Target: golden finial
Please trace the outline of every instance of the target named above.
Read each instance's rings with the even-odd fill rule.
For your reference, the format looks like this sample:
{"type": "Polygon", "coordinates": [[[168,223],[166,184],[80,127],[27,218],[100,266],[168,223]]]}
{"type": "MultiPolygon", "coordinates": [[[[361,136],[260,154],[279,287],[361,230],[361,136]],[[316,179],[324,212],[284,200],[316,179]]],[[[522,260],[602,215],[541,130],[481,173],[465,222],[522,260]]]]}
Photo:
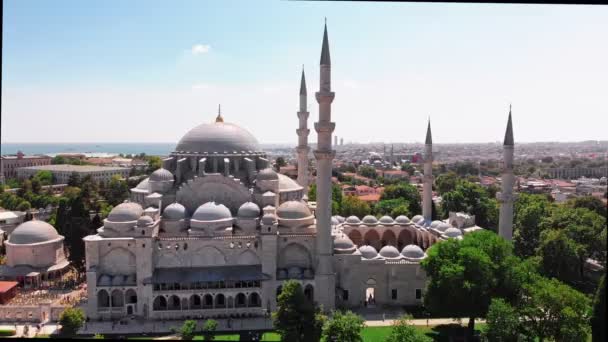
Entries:
{"type": "Polygon", "coordinates": [[[224,121],[222,116],[221,115],[221,104],[218,104],[218,114],[216,118],[216,123],[220,122],[223,123],[224,121]]]}

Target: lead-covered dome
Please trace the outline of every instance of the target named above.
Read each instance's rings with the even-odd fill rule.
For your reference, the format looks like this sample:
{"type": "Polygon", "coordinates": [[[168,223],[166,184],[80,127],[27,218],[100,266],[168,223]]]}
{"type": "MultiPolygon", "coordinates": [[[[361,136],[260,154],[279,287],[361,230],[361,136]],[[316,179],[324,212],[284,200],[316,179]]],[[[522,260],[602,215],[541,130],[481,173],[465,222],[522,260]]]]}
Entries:
{"type": "Polygon", "coordinates": [[[380,223],[385,224],[392,224],[394,223],[393,219],[389,216],[384,216],[379,219],[380,223]]]}
{"type": "Polygon", "coordinates": [[[164,210],[162,214],[163,218],[169,220],[178,220],[185,219],[187,215],[186,212],[186,208],[181,204],[176,202],[167,206],[164,210]]]}
{"type": "Polygon", "coordinates": [[[366,245],[359,247],[359,251],[364,259],[373,259],[377,257],[378,255],[378,253],[374,247],[369,245],[366,245]]]}
{"type": "Polygon", "coordinates": [[[369,224],[373,225],[378,223],[378,221],[375,216],[371,215],[368,215],[364,217],[362,221],[365,224],[369,224]]]}
{"type": "Polygon", "coordinates": [[[252,202],[246,202],[239,207],[237,214],[238,217],[243,218],[256,218],[260,216],[261,211],[258,205],[252,202]]]}
{"type": "Polygon", "coordinates": [[[313,215],[307,205],[303,202],[297,201],[286,201],[279,206],[277,210],[277,215],[279,219],[299,219],[308,218],[313,215]]]}
{"type": "Polygon", "coordinates": [[[215,221],[222,220],[231,219],[232,217],[230,210],[223,204],[219,204],[219,205],[214,202],[208,202],[198,207],[192,216],[192,220],[203,221],[215,221]]]}
{"type": "Polygon", "coordinates": [[[396,247],[389,245],[385,245],[387,246],[382,247],[380,251],[379,252],[380,256],[392,259],[401,257],[400,256],[400,254],[396,247]]]}
{"type": "Polygon", "coordinates": [[[205,123],[195,127],[185,134],[178,143],[175,149],[176,152],[211,153],[217,152],[218,154],[238,152],[259,152],[260,150],[258,141],[250,132],[237,125],[216,120],[216,122],[210,123],[205,123]]]}
{"type": "Polygon", "coordinates": [[[108,221],[113,222],[127,222],[136,221],[143,213],[143,209],[141,205],[137,203],[131,202],[124,202],[113,208],[107,218],[108,221]]]}
{"type": "Polygon", "coordinates": [[[28,221],[21,224],[10,234],[8,242],[14,244],[29,244],[45,242],[57,239],[57,238],[61,237],[53,226],[43,221],[34,220],[28,221]]]}
{"type": "Polygon", "coordinates": [[[266,168],[259,171],[256,177],[256,180],[261,181],[273,180],[277,180],[280,178],[279,177],[276,171],[275,171],[271,168],[266,168]]]}
{"type": "Polygon", "coordinates": [[[455,238],[463,235],[460,229],[451,227],[452,228],[449,228],[443,233],[450,238],[455,238]]]}
{"type": "Polygon", "coordinates": [[[407,216],[403,215],[399,215],[395,220],[396,223],[401,224],[409,224],[411,223],[410,219],[407,216]]]}
{"type": "Polygon", "coordinates": [[[157,182],[162,182],[171,181],[175,180],[173,175],[170,171],[163,168],[159,168],[153,172],[152,173],[148,179],[148,181],[157,182]]]}
{"type": "Polygon", "coordinates": [[[424,252],[418,245],[411,244],[404,247],[401,253],[405,258],[415,260],[423,259],[425,257],[425,253],[424,252]]]}
{"type": "Polygon", "coordinates": [[[353,215],[354,216],[350,216],[346,219],[346,223],[349,224],[359,224],[360,222],[359,218],[358,217],[353,215]]]}
{"type": "Polygon", "coordinates": [[[334,237],[334,252],[338,254],[349,254],[353,253],[356,249],[356,248],[352,241],[348,236],[344,234],[341,234],[334,237]]]}

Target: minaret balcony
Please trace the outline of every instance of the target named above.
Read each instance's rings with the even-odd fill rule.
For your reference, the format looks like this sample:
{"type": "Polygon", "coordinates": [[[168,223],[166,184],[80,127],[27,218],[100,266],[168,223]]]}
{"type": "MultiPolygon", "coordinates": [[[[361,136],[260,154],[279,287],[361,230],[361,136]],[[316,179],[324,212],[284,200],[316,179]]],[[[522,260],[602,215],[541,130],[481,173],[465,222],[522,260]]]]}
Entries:
{"type": "Polygon", "coordinates": [[[335,150],[325,151],[318,150],[314,150],[313,153],[314,155],[317,160],[330,159],[334,159],[336,152],[335,150]]]}
{"type": "Polygon", "coordinates": [[[330,134],[334,131],[335,127],[335,123],[333,122],[325,121],[321,121],[319,122],[315,122],[314,125],[316,132],[320,134],[323,133],[330,133],[330,134]]]}
{"type": "Polygon", "coordinates": [[[306,128],[300,128],[296,130],[297,135],[300,136],[308,136],[310,132],[310,129],[306,128]]]}
{"type": "Polygon", "coordinates": [[[297,113],[298,118],[302,120],[307,120],[309,116],[309,112],[308,111],[304,111],[304,112],[301,111],[297,113]]]}
{"type": "Polygon", "coordinates": [[[316,99],[318,103],[328,102],[332,103],[335,97],[335,92],[330,92],[332,91],[326,92],[327,91],[323,91],[321,92],[317,92],[315,93],[316,99]]]}

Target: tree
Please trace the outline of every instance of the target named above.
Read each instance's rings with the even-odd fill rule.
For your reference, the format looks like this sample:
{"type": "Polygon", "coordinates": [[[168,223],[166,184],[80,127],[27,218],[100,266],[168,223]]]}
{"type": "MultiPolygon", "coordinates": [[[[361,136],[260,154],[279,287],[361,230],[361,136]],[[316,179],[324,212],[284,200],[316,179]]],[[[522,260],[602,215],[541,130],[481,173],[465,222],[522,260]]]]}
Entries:
{"type": "Polygon", "coordinates": [[[476,224],[487,229],[495,231],[497,227],[498,219],[498,213],[499,209],[497,200],[489,197],[487,191],[480,185],[464,180],[459,180],[453,190],[442,194],[442,205],[444,218],[448,216],[450,212],[467,212],[475,216],[476,224]]]}
{"type": "Polygon", "coordinates": [[[540,243],[540,235],[541,229],[540,224],[547,214],[548,216],[551,205],[545,196],[539,195],[531,195],[522,193],[516,201],[514,211],[515,214],[514,221],[515,230],[513,235],[513,239],[515,254],[523,258],[533,256],[540,243]]]}
{"type": "Polygon", "coordinates": [[[411,216],[411,212],[409,210],[409,202],[402,198],[395,198],[397,199],[382,200],[377,203],[374,207],[375,214],[380,215],[390,215],[395,208],[400,207],[406,207],[407,212],[406,216],[411,216]]]}
{"type": "Polygon", "coordinates": [[[581,196],[583,197],[578,197],[571,199],[566,202],[566,205],[575,208],[585,208],[591,211],[593,211],[602,216],[607,218],[607,208],[605,204],[599,199],[595,197],[591,196],[581,196]]]}
{"type": "Polygon", "coordinates": [[[75,187],[79,187],[80,185],[80,177],[78,173],[74,172],[73,172],[68,179],[68,186],[75,187]]]}
{"type": "Polygon", "coordinates": [[[156,156],[146,156],[146,160],[148,161],[147,173],[149,174],[162,167],[162,161],[160,157],[156,156]]]}
{"type": "Polygon", "coordinates": [[[379,200],[402,199],[408,203],[409,208],[411,212],[418,213],[422,212],[420,201],[421,201],[420,195],[416,187],[406,182],[402,182],[395,185],[390,185],[386,186],[379,200]]]}
{"type": "Polygon", "coordinates": [[[324,341],[331,342],[362,342],[361,332],[365,325],[362,317],[350,311],[344,313],[336,310],[331,318],[327,320],[323,326],[322,335],[324,341]]]}
{"type": "Polygon", "coordinates": [[[59,323],[61,326],[61,333],[68,336],[74,336],[83,325],[85,321],[85,317],[84,313],[82,309],[76,308],[71,308],[67,307],[61,314],[59,319],[59,323]]]}
{"type": "Polygon", "coordinates": [[[443,194],[454,190],[458,181],[458,176],[453,172],[447,172],[449,173],[440,174],[435,180],[435,185],[439,193],[443,195],[443,194]]]}
{"type": "Polygon", "coordinates": [[[404,315],[393,323],[391,331],[386,340],[386,342],[430,342],[433,340],[428,337],[414,327],[411,323],[412,315],[404,315]]]}
{"type": "Polygon", "coordinates": [[[299,282],[293,280],[289,280],[283,283],[282,290],[278,297],[277,306],[277,311],[272,314],[273,321],[275,328],[281,335],[283,341],[304,342],[319,340],[322,326],[319,325],[320,318],[317,310],[314,305],[305,295],[299,282]]]}
{"type": "Polygon", "coordinates": [[[179,330],[179,334],[182,340],[192,340],[195,334],[196,330],[196,325],[197,325],[196,321],[192,320],[186,320],[182,325],[179,330]]]}
{"type": "Polygon", "coordinates": [[[371,166],[367,165],[361,165],[358,170],[360,175],[361,175],[368,178],[374,179],[377,177],[377,173],[375,168],[371,166]]]}
{"type": "Polygon", "coordinates": [[[101,334],[95,334],[93,338],[94,339],[105,339],[105,336],[101,334]]]}
{"type": "Polygon", "coordinates": [[[606,331],[606,295],[605,280],[606,274],[604,274],[601,279],[596,293],[593,304],[593,313],[591,318],[592,340],[594,342],[605,341],[607,336],[606,331]]]}
{"type": "Polygon", "coordinates": [[[535,281],[523,286],[524,291],[518,304],[518,311],[520,319],[526,323],[521,325],[522,330],[527,337],[538,337],[540,341],[547,339],[558,341],[585,341],[589,333],[588,316],[590,310],[589,299],[581,293],[555,279],[547,279],[543,277],[536,277],[535,281]]]}
{"type": "Polygon", "coordinates": [[[580,278],[580,270],[581,266],[579,253],[580,247],[576,242],[569,238],[563,230],[551,230],[543,231],[541,239],[542,241],[538,249],[538,254],[541,258],[541,269],[543,274],[548,277],[554,277],[566,283],[574,285],[580,278]]]}
{"type": "Polygon", "coordinates": [[[341,205],[341,216],[347,217],[353,215],[358,217],[362,217],[370,213],[370,208],[368,204],[355,196],[344,196],[341,205]]]}
{"type": "Polygon", "coordinates": [[[213,341],[215,338],[215,334],[218,326],[218,322],[212,319],[208,319],[210,320],[206,320],[203,326],[203,340],[208,341],[213,341]]]}
{"type": "Polygon", "coordinates": [[[409,203],[407,204],[404,203],[396,207],[391,210],[390,215],[391,217],[395,218],[402,215],[406,216],[411,217],[411,212],[409,209],[409,203]]]}
{"type": "Polygon", "coordinates": [[[284,158],[282,157],[277,157],[275,161],[275,166],[277,171],[280,171],[280,168],[287,165],[287,164],[284,158]]]}
{"type": "Polygon", "coordinates": [[[512,245],[491,231],[484,230],[466,234],[462,240],[451,239],[434,245],[427,250],[428,257],[422,261],[421,265],[429,278],[424,299],[424,304],[432,313],[454,317],[469,316],[468,334],[473,335],[475,319],[485,317],[492,298],[504,298],[510,302],[516,299],[525,277],[525,272],[519,268],[527,264],[522,264],[512,253],[512,245]]]}
{"type": "Polygon", "coordinates": [[[520,326],[518,314],[512,306],[503,299],[499,298],[495,299],[492,299],[486,318],[486,328],[483,335],[490,341],[513,342],[518,341],[520,326]]]}
{"type": "Polygon", "coordinates": [[[46,170],[42,170],[37,172],[36,173],[32,178],[38,180],[41,184],[42,185],[49,185],[53,184],[54,177],[51,171],[46,170]]]}
{"type": "Polygon", "coordinates": [[[109,204],[114,206],[119,204],[123,202],[124,200],[128,198],[129,194],[129,189],[125,180],[122,180],[119,175],[114,175],[108,183],[105,194],[105,197],[109,204]]]}

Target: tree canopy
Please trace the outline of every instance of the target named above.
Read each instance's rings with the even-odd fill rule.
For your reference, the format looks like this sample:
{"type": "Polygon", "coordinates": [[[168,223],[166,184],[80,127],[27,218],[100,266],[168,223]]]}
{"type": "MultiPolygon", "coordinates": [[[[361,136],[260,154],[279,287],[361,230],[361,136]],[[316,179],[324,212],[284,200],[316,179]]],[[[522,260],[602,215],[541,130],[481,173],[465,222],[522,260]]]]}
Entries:
{"type": "Polygon", "coordinates": [[[411,323],[412,316],[408,315],[405,315],[396,320],[393,322],[392,329],[389,335],[386,340],[386,342],[430,342],[433,340],[428,337],[423,333],[415,328],[411,323]]]}
{"type": "Polygon", "coordinates": [[[305,295],[299,282],[292,280],[288,280],[283,283],[281,292],[278,297],[277,304],[277,311],[272,313],[273,320],[275,328],[282,336],[282,340],[287,341],[301,342],[318,341],[321,334],[322,324],[325,321],[321,317],[320,312],[310,300],[305,295]]]}
{"type": "Polygon", "coordinates": [[[335,311],[330,319],[328,319],[323,326],[322,331],[322,336],[325,342],[362,342],[361,332],[365,325],[362,317],[350,311],[345,312],[335,311]]]}
{"type": "Polygon", "coordinates": [[[72,336],[76,334],[78,330],[82,327],[85,321],[85,317],[84,313],[82,309],[76,308],[72,308],[68,307],[60,314],[59,323],[61,326],[61,332],[63,335],[72,336]]]}

